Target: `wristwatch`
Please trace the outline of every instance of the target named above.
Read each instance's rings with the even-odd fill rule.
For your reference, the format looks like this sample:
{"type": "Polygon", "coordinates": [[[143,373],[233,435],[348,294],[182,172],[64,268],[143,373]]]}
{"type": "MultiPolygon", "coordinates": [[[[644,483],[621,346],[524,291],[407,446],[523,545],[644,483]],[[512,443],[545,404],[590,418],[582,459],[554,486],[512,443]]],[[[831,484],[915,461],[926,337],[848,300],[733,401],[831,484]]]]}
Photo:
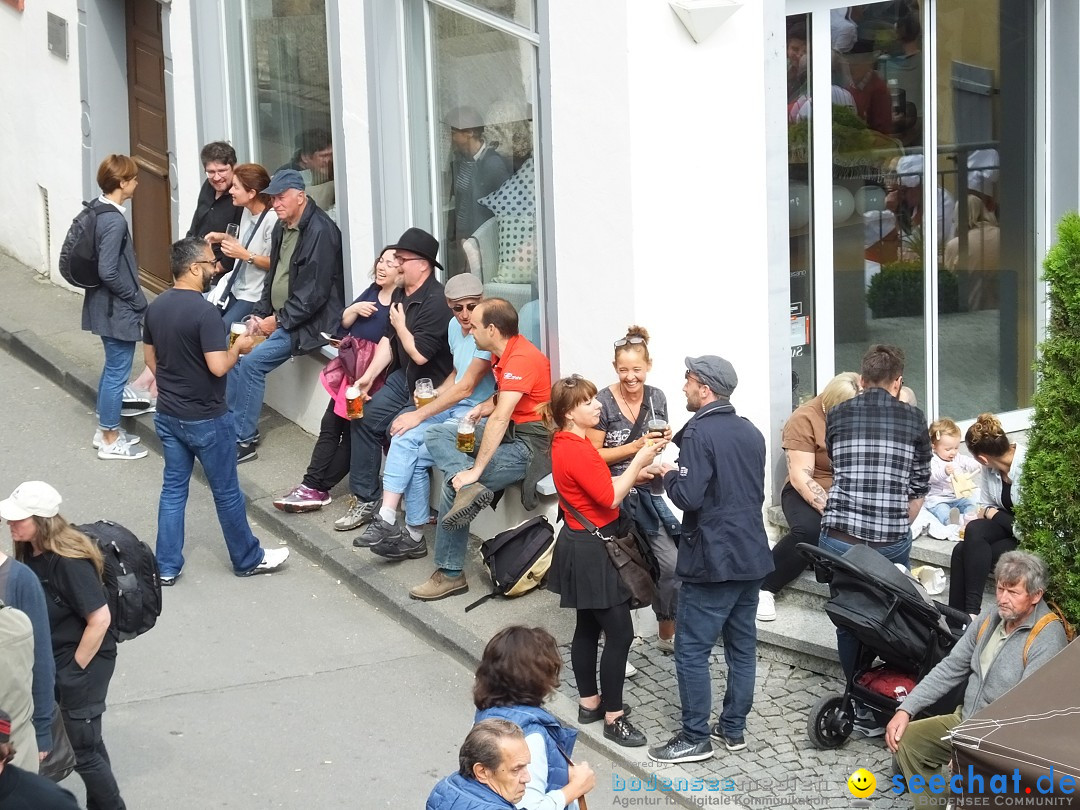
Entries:
{"type": "Polygon", "coordinates": [[[253,266],[255,265],[254,258],[255,260],[255,255],[249,251],[248,257],[245,261],[245,263],[253,266]]]}

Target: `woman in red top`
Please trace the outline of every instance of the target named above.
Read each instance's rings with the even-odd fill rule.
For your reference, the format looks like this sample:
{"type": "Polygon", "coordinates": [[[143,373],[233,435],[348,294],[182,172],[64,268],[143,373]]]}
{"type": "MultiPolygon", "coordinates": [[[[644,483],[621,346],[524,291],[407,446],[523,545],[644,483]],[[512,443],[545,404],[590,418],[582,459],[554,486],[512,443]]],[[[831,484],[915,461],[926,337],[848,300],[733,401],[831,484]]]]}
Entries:
{"type": "MultiPolygon", "coordinates": [[[[571,650],[571,662],[580,695],[578,723],[589,723],[604,718],[604,736],[625,747],[643,746],[647,738],[628,721],[622,697],[626,660],[633,637],[629,592],[609,559],[603,541],[585,529],[567,509],[552,561],[548,589],[561,595],[560,607],[576,609],[577,619],[571,650]],[[604,652],[600,660],[600,692],[596,680],[599,636],[605,634],[604,652]]],[[[639,478],[650,476],[642,471],[653,462],[666,443],[662,440],[641,447],[624,473],[612,480],[608,467],[587,437],[587,430],[598,425],[601,409],[594,384],[577,375],[555,382],[545,414],[555,431],[551,450],[553,478],[561,500],[575,509],[610,537],[618,532],[621,522],[619,505],[639,478]]]]}

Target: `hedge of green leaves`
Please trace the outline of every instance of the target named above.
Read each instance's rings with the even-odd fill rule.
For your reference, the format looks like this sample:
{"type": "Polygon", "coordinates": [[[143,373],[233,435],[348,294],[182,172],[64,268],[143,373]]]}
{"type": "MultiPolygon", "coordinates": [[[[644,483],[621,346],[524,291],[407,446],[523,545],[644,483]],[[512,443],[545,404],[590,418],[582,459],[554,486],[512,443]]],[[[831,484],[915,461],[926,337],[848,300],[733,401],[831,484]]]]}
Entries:
{"type": "Polygon", "coordinates": [[[1071,623],[1080,626],[1080,216],[1072,212],[1064,217],[1058,226],[1058,240],[1045,259],[1044,272],[1048,287],[1050,311],[1046,338],[1040,348],[1037,389],[1034,398],[1034,419],[1028,435],[1028,450],[1023,475],[1023,496],[1015,511],[1023,547],[1041,555],[1050,568],[1049,597],[1057,603],[1071,623]]]}

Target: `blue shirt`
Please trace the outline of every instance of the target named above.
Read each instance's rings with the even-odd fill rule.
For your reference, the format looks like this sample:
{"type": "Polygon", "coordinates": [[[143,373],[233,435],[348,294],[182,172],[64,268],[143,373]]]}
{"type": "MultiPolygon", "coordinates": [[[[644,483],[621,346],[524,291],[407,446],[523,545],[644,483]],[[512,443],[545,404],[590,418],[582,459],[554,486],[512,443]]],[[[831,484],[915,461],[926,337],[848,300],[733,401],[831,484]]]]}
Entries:
{"type": "Polygon", "coordinates": [[[364,339],[377,344],[386,332],[389,322],[389,305],[382,304],[378,298],[380,290],[377,284],[373,283],[357,297],[353,303],[365,302],[373,302],[377,309],[368,317],[358,317],[348,330],[348,334],[360,339],[364,339]]]}
{"type": "MultiPolygon", "coordinates": [[[[472,334],[464,335],[460,323],[456,318],[452,318],[448,326],[448,341],[453,357],[453,363],[456,373],[455,382],[460,381],[471,363],[474,359],[491,360],[490,352],[478,350],[472,334]]],[[[490,369],[477,384],[470,396],[462,400],[461,404],[474,406],[483,402],[492,396],[495,390],[495,379],[490,369]]]]}

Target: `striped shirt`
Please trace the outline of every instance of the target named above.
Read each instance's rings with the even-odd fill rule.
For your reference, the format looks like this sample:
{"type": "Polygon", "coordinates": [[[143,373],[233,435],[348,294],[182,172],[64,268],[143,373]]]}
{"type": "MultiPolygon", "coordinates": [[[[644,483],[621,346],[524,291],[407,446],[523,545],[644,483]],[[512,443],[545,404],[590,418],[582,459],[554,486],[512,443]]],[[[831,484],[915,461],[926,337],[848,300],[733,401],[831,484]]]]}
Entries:
{"type": "Polygon", "coordinates": [[[925,497],[929,488],[931,449],[925,418],[921,410],[901,402],[883,388],[871,388],[834,408],[828,414],[826,430],[826,448],[832,462],[834,481],[830,490],[821,524],[823,530],[832,529],[852,535],[870,544],[887,544],[902,541],[909,532],[908,502],[925,497]]]}

